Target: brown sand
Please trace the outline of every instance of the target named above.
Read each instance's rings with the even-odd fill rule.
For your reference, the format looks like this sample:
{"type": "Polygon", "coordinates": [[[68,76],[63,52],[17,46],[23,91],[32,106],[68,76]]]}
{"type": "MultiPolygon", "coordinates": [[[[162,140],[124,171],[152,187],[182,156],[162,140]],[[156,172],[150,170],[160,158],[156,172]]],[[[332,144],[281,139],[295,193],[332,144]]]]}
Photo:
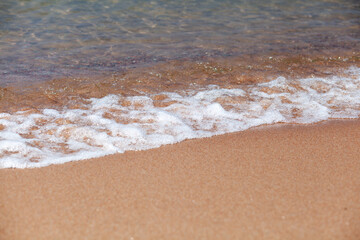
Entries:
{"type": "Polygon", "coordinates": [[[44,168],[22,170],[0,169],[0,239],[276,239],[360,239],[360,121],[334,121],[307,126],[264,127],[239,133],[198,140],[192,140],[143,152],[129,152],[104,158],[52,166],[44,168]]]}

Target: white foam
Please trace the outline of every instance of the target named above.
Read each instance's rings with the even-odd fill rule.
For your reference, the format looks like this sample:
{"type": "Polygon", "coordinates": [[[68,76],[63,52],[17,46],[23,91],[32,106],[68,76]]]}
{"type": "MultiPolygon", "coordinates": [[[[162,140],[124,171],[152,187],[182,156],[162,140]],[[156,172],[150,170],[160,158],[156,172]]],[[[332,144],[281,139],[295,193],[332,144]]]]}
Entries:
{"type": "Polygon", "coordinates": [[[161,93],[166,99],[153,101],[154,96],[145,96],[125,97],[118,95],[111,95],[98,99],[90,99],[88,104],[79,109],[64,109],[60,111],[52,109],[45,109],[38,113],[18,112],[14,114],[0,113],[0,124],[4,129],[0,131],[0,168],[28,168],[39,167],[102,156],[115,153],[122,153],[129,150],[141,150],[155,148],[165,144],[172,144],[186,139],[207,137],[215,135],[244,130],[256,126],[281,122],[288,123],[311,123],[334,118],[358,118],[360,114],[360,69],[354,67],[349,69],[347,77],[311,78],[296,80],[290,80],[280,77],[268,83],[257,84],[237,89],[222,89],[216,86],[209,86],[209,89],[196,92],[178,93],[161,93]]]}

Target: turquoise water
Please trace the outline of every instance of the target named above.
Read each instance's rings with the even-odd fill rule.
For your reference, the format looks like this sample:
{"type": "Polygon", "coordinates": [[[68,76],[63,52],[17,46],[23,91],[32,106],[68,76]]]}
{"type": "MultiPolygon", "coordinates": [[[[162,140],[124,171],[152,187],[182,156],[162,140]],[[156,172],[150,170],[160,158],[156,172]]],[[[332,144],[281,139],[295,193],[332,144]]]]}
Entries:
{"type": "Polygon", "coordinates": [[[359,1],[341,0],[299,1],[273,0],[267,1],[219,1],[209,0],[187,1],[105,0],[101,1],[81,0],[1,0],[0,5],[0,86],[16,81],[36,81],[59,77],[102,72],[118,72],[124,69],[175,59],[199,59],[209,56],[236,56],[244,54],[252,54],[261,55],[269,52],[303,54],[315,52],[344,51],[359,49],[360,43],[360,5],[359,1]]]}

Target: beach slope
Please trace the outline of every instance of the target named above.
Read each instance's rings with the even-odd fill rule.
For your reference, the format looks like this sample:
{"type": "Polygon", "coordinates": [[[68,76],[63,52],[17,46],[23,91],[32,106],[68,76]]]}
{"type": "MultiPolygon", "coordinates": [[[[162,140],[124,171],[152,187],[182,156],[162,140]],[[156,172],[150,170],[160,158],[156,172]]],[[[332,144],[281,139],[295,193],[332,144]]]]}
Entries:
{"type": "Polygon", "coordinates": [[[94,159],[35,169],[0,169],[0,239],[226,239],[360,239],[360,121],[333,121],[311,125],[284,125],[270,126],[204,139],[188,140],[180,143],[146,151],[131,152],[94,159]]]}

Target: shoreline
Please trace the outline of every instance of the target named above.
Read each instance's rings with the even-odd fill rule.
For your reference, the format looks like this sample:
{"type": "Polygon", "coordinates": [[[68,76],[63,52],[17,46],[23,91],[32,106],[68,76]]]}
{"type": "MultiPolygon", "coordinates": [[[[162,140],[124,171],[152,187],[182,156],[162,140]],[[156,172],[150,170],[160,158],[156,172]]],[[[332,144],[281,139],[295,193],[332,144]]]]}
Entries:
{"type": "Polygon", "coordinates": [[[240,88],[221,88],[217,86],[211,86],[200,91],[186,92],[179,94],[175,92],[164,92],[160,94],[128,97],[114,94],[110,94],[102,98],[91,98],[79,105],[70,105],[63,109],[41,109],[37,110],[29,109],[11,114],[7,113],[0,113],[0,130],[3,134],[0,140],[0,168],[17,168],[38,167],[52,164],[92,158],[132,150],[142,150],[156,148],[162,145],[175,143],[188,139],[207,137],[220,134],[241,131],[264,124],[285,123],[313,123],[329,119],[350,118],[358,118],[360,114],[359,104],[360,100],[359,96],[360,68],[352,68],[345,72],[348,76],[335,76],[327,78],[315,78],[291,80],[281,77],[266,83],[245,85],[240,88]]]}
{"type": "Polygon", "coordinates": [[[80,107],[92,98],[101,98],[111,94],[121,95],[126,97],[133,96],[141,96],[159,94],[170,92],[180,93],[185,91],[196,91],[205,89],[212,85],[228,89],[234,89],[261,83],[269,82],[279,77],[284,77],[291,80],[296,80],[306,78],[325,78],[333,76],[346,77],[348,69],[353,67],[360,68],[359,52],[345,52],[326,55],[328,54],[282,54],[276,53],[264,55],[253,55],[205,58],[198,60],[185,59],[179,60],[170,60],[153,64],[149,66],[142,66],[121,70],[112,73],[72,75],[58,76],[41,81],[37,81],[21,79],[0,87],[0,113],[14,113],[18,111],[30,111],[37,112],[47,108],[60,110],[65,107],[71,109],[80,107]]]}
{"type": "Polygon", "coordinates": [[[138,152],[132,151],[99,158],[33,169],[0,169],[0,239],[47,239],[51,238],[72,239],[169,239],[236,239],[359,239],[360,214],[358,192],[360,188],[360,161],[360,120],[333,120],[310,125],[280,124],[273,126],[263,126],[241,132],[199,139],[188,140],[175,144],[138,152]]]}

